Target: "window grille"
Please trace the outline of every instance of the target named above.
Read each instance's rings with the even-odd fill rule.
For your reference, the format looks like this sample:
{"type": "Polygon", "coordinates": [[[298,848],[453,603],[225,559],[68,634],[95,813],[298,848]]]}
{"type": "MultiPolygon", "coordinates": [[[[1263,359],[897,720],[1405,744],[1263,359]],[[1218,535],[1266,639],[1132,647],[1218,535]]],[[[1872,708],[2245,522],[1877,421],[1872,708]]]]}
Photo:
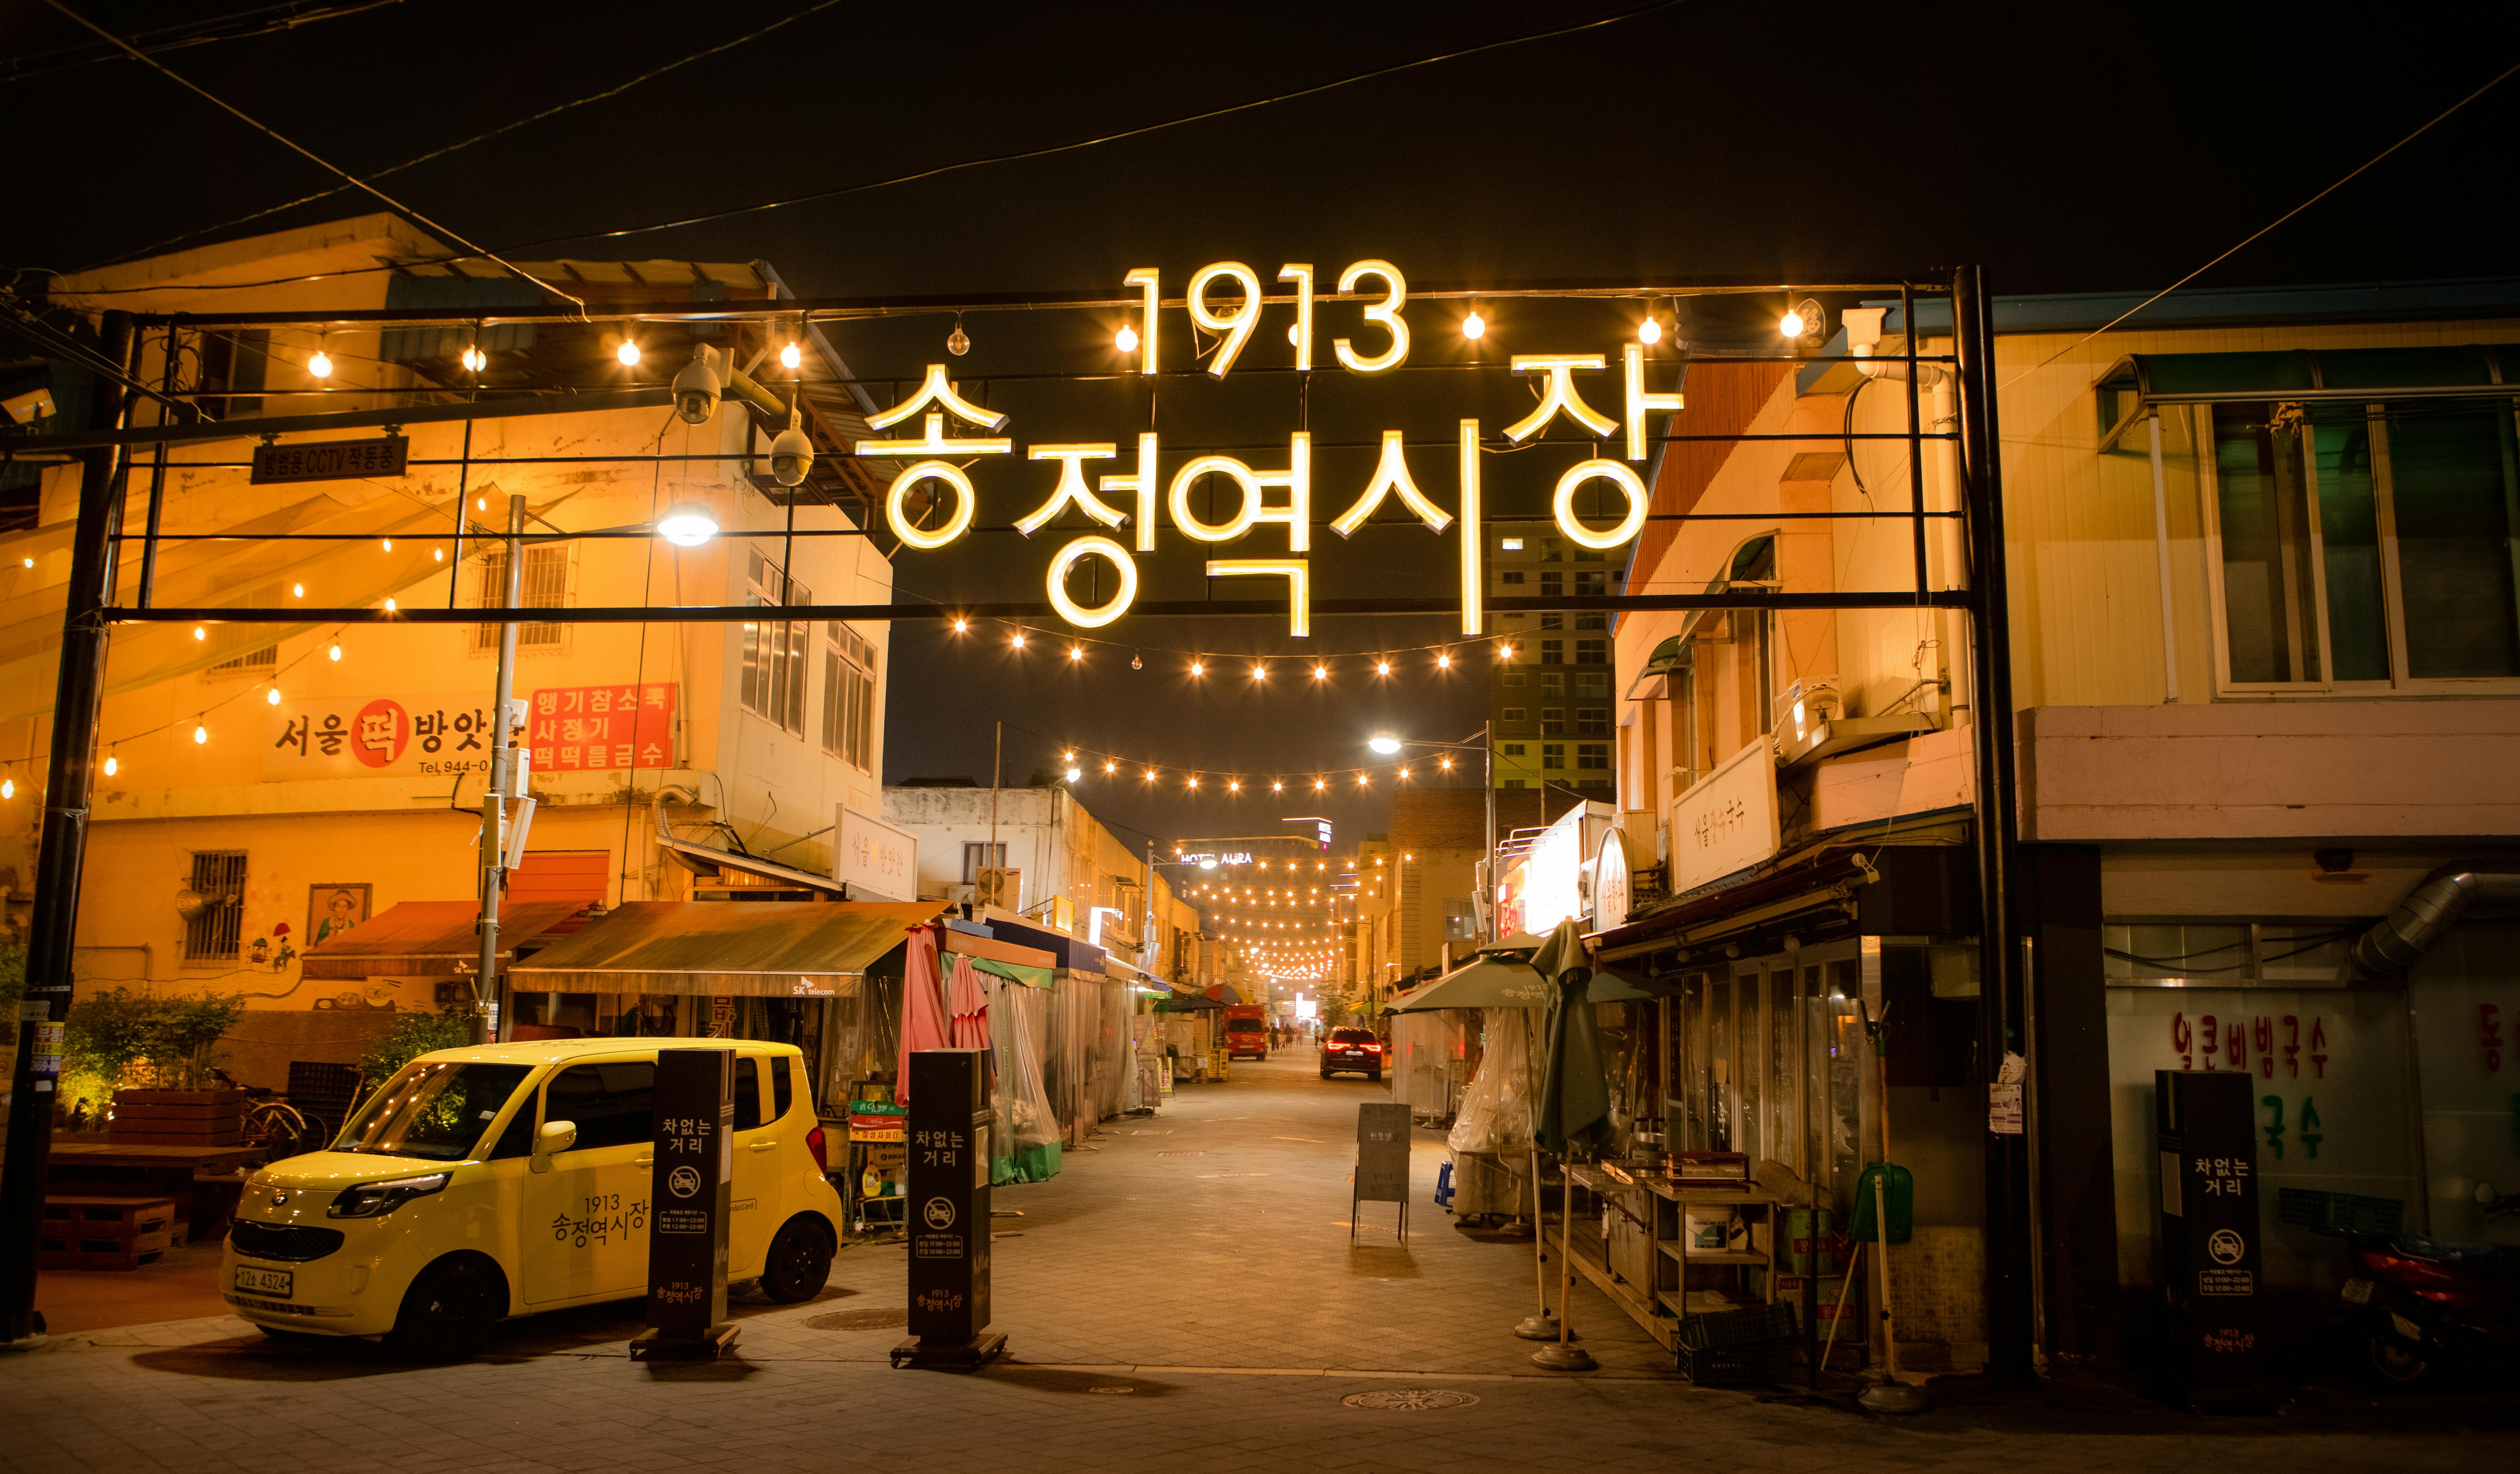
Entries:
{"type": "Polygon", "coordinates": [[[188,960],[228,960],[238,957],[248,855],[242,851],[194,852],[189,888],[203,898],[202,910],[186,921],[184,957],[188,960]]]}

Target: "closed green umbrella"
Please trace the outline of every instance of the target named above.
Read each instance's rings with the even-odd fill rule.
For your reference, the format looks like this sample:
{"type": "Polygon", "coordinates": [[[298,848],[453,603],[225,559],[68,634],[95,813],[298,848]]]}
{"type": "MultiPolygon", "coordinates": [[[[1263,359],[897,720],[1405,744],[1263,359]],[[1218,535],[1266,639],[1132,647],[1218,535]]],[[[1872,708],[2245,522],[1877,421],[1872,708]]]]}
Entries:
{"type": "MultiPolygon", "coordinates": [[[[1534,1125],[1534,1143],[1564,1157],[1572,1150],[1593,1150],[1608,1136],[1608,1091],[1598,1024],[1590,996],[1595,974],[1581,943],[1581,930],[1571,918],[1562,922],[1533,957],[1531,966],[1550,982],[1542,1077],[1534,1125]]],[[[1571,1185],[1561,1209],[1559,1341],[1532,1355],[1534,1363],[1548,1369],[1588,1370],[1597,1364],[1589,1355],[1573,1345],[1569,1300],[1571,1261],[1571,1185]]]]}

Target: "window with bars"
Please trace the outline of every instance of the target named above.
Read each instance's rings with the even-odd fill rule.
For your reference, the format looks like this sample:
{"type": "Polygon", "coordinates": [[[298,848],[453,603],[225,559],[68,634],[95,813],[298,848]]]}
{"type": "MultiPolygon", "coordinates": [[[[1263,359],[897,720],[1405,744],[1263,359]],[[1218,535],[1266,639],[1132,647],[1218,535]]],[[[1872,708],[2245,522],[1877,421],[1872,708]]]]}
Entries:
{"type": "Polygon", "coordinates": [[[184,955],[186,960],[233,960],[239,954],[242,914],[242,898],[247,872],[247,851],[211,851],[193,853],[189,888],[202,898],[202,909],[185,922],[184,955]]]}
{"type": "MultiPolygon", "coordinates": [[[[743,709],[771,721],[791,734],[803,736],[810,623],[798,621],[754,620],[741,626],[740,702],[743,709]]],[[[810,592],[788,577],[780,566],[756,550],[748,550],[746,603],[753,606],[770,607],[813,602],[810,592]]]]}
{"type": "MultiPolygon", "coordinates": [[[[567,603],[568,548],[563,543],[525,546],[517,606],[522,609],[562,607],[567,603]]],[[[505,607],[508,567],[506,549],[494,547],[476,561],[475,606],[496,609],[505,607]]],[[[526,622],[518,624],[518,645],[520,650],[557,648],[562,645],[565,625],[545,622],[526,622]]],[[[475,651],[495,651],[501,643],[500,624],[493,623],[476,626],[475,651]]]]}
{"type": "Polygon", "coordinates": [[[1002,870],[1006,867],[1007,843],[967,842],[963,845],[963,882],[968,884],[978,882],[982,870],[1002,870]]]}
{"type": "Polygon", "coordinates": [[[876,692],[875,661],[872,644],[837,622],[824,623],[824,685],[822,702],[822,741],[826,751],[861,769],[872,773],[872,714],[876,692]]]}

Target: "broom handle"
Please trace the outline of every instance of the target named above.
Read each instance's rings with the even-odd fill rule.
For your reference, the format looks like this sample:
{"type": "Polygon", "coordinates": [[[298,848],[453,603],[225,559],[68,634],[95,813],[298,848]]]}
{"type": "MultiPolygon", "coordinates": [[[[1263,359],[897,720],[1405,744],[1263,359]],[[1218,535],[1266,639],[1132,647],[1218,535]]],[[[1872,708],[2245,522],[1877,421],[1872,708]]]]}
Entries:
{"type": "Polygon", "coordinates": [[[1849,1266],[1831,1320],[1820,1362],[1821,1369],[1826,1367],[1837,1329],[1842,1320],[1843,1309],[1853,1282],[1860,1268],[1864,1242],[1859,1240],[1849,1266]]]}

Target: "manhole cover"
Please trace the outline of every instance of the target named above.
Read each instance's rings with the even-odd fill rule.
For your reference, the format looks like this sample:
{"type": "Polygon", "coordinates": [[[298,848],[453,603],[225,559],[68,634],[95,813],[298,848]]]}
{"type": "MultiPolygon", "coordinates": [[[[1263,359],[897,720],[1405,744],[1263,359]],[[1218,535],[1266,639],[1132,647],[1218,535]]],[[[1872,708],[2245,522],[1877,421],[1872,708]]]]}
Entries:
{"type": "Polygon", "coordinates": [[[1475,1395],[1456,1391],[1419,1389],[1393,1389],[1352,1394],[1342,1399],[1343,1405],[1350,1407],[1374,1410],[1444,1410],[1476,1404],[1479,1400],[1475,1395]]]}
{"type": "Polygon", "coordinates": [[[906,1308],[883,1309],[873,1308],[829,1314],[813,1318],[803,1322],[806,1328],[827,1331],[871,1330],[906,1326],[906,1308]]]}
{"type": "Polygon", "coordinates": [[[1132,1395],[1137,1390],[1134,1386],[1120,1385],[1101,1385],[1088,1388],[1089,1393],[1108,1395],[1132,1395]]]}
{"type": "Polygon", "coordinates": [[[1204,1151],[1176,1149],[1172,1150],[1161,1150],[1156,1153],[1157,1157],[1174,1158],[1199,1157],[1205,1155],[1204,1151]]]}

